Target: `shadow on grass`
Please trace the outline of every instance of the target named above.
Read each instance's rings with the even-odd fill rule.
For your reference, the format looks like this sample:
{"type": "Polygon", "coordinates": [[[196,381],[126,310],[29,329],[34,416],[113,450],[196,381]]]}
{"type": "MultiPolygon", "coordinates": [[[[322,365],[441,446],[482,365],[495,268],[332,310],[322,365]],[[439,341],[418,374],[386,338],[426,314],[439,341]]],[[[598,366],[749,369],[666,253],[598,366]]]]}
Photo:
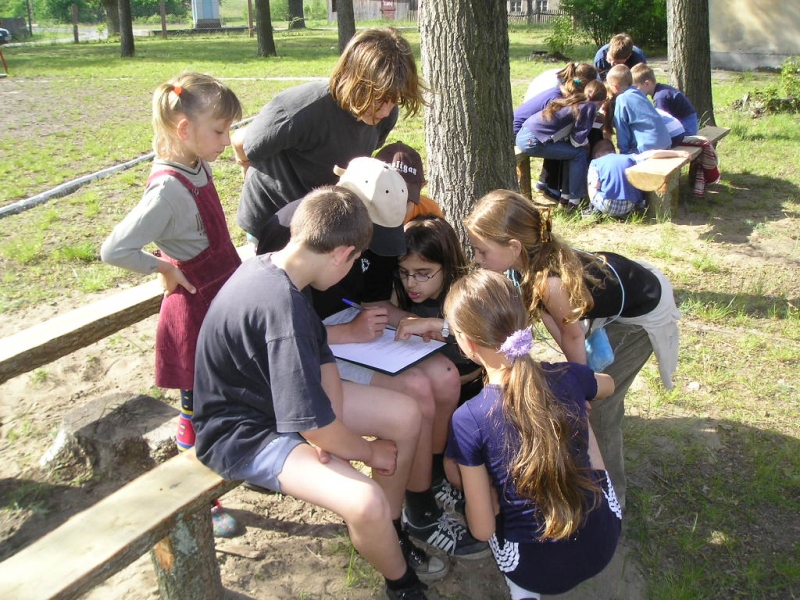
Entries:
{"type": "Polygon", "coordinates": [[[800,217],[800,188],[790,181],[746,172],[729,172],[723,170],[723,182],[707,187],[704,197],[697,197],[692,194],[690,181],[687,186],[685,173],[682,183],[680,208],[675,223],[685,225],[709,225],[709,230],[700,235],[703,240],[733,244],[748,244],[752,235],[759,226],[785,219],[789,216],[800,217]],[[794,206],[785,205],[794,201],[794,206]]]}
{"type": "Polygon", "coordinates": [[[713,598],[756,597],[774,600],[795,597],[800,590],[800,567],[797,559],[800,548],[797,516],[800,506],[800,440],[778,433],[732,421],[703,418],[644,418],[628,415],[624,424],[630,501],[625,526],[627,537],[638,549],[653,598],[713,598]],[[708,596],[710,590],[717,590],[714,596],[708,596]]]}

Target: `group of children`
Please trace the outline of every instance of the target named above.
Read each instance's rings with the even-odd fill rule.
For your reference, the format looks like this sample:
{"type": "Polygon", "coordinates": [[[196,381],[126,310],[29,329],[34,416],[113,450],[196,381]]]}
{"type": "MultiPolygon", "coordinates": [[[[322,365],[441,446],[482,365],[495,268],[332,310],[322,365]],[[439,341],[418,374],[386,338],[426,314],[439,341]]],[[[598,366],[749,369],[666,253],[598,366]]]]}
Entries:
{"type": "Polygon", "coordinates": [[[684,137],[697,135],[698,119],[691,102],[678,89],[658,82],[643,53],[626,33],[616,35],[596,54],[594,66],[585,63],[569,64],[560,70],[547,71],[532,81],[523,103],[514,113],[515,144],[524,154],[545,159],[538,189],[568,211],[576,211],[582,207],[586,216],[597,214],[622,217],[644,207],[642,193],[627,182],[625,169],[648,158],[687,157],[688,152],[670,149],[682,144],[684,137]],[[616,155],[612,139],[615,134],[620,154],[616,155]]]}
{"type": "MultiPolygon", "coordinates": [[[[420,155],[404,143],[391,144],[371,157],[397,118],[397,106],[418,109],[423,88],[406,42],[393,28],[358,33],[345,50],[329,86],[276,97],[261,113],[282,119],[273,132],[247,131],[232,141],[238,162],[246,169],[245,198],[252,207],[240,210],[258,253],[240,265],[208,167],[231,142],[229,130],[242,111],[232,91],[209,76],[188,73],[157,88],[153,100],[155,162],[143,199],[114,230],[100,251],[104,261],[144,273],[158,273],[165,288],[156,341],[156,384],[182,390],[178,445],[183,450],[195,446],[199,460],[220,474],[302,499],[342,516],[355,548],[384,576],[388,599],[425,600],[425,584],[445,576],[449,564],[411,540],[468,560],[493,554],[515,600],[561,593],[601,571],[612,558],[619,538],[625,495],[621,426],[626,391],[654,349],[667,386],[677,363],[677,315],[670,285],[656,268],[607,252],[592,254],[575,251],[553,234],[550,216],[516,193],[499,189],[481,199],[465,222],[478,270],[471,272],[457,235],[434,201],[420,193],[425,181],[420,155]],[[413,334],[446,342],[443,351],[393,377],[335,359],[328,344],[372,340],[393,326],[399,342],[413,334]],[[607,332],[615,358],[603,375],[589,370],[584,342],[586,322],[607,332]],[[534,360],[534,328],[541,321],[570,362],[551,365],[534,360]],[[361,145],[351,149],[339,139],[309,155],[301,147],[322,142],[307,115],[316,113],[330,130],[355,131],[361,145]],[[349,464],[355,459],[373,469],[369,478],[349,464]],[[159,249],[153,255],[142,249],[153,241],[159,249]],[[313,173],[313,181],[301,181],[296,175],[313,173]]],[[[591,66],[588,75],[568,69],[559,76],[558,95],[543,108],[548,120],[581,121],[573,141],[585,143],[606,89],[591,66]]],[[[237,525],[218,505],[212,508],[217,535],[229,535],[237,525]]],[[[528,137],[529,150],[553,142],[547,139],[528,137]]],[[[570,174],[570,190],[586,186],[570,174]]]]}

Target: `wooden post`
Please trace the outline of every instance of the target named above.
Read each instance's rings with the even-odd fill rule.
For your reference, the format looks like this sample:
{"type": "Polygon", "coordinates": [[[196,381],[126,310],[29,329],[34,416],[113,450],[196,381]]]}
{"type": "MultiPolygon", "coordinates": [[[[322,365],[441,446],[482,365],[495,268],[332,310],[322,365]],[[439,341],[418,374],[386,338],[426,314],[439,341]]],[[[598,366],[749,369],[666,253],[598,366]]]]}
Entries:
{"type": "Polygon", "coordinates": [[[532,199],[531,178],[531,173],[530,156],[525,154],[516,146],[514,148],[516,163],[516,170],[520,193],[527,198],[532,199]]]}
{"type": "Polygon", "coordinates": [[[247,0],[247,7],[248,27],[249,37],[252,38],[254,34],[253,17],[253,13],[252,0],[247,0]]]}
{"type": "Polygon", "coordinates": [[[159,0],[161,20],[162,38],[166,40],[167,38],[167,30],[166,13],[165,0],[159,0]]]}
{"type": "Polygon", "coordinates": [[[76,4],[71,4],[72,13],[73,27],[73,31],[74,43],[77,44],[79,43],[78,17],[78,8],[76,4]]]}
{"type": "Polygon", "coordinates": [[[216,600],[222,597],[223,589],[219,569],[217,565],[210,507],[208,506],[178,521],[167,537],[158,542],[150,553],[157,577],[161,597],[165,600],[216,600]]]}

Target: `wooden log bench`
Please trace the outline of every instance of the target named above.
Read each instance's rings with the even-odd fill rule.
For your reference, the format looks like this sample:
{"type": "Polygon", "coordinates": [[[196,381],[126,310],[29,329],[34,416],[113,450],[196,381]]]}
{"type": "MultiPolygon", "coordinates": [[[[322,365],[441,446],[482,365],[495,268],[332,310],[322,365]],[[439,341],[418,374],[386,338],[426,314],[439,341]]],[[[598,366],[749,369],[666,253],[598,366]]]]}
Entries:
{"type": "MultiPolygon", "coordinates": [[[[689,158],[667,158],[649,159],[626,169],[626,175],[629,182],[635,187],[647,193],[647,204],[654,217],[658,219],[669,219],[671,215],[677,213],[679,201],[680,177],[682,167],[699,157],[702,151],[700,146],[678,146],[673,150],[683,150],[689,153],[689,158]]],[[[697,135],[706,138],[714,146],[729,133],[731,129],[711,126],[707,126],[700,129],[697,135]]]]}
{"type": "Polygon", "coordinates": [[[0,598],[18,600],[66,600],[78,598],[130,564],[149,551],[156,571],[161,599],[166,600],[217,600],[224,595],[216,557],[210,508],[213,501],[237,486],[241,482],[225,480],[199,462],[192,450],[180,454],[154,468],[96,504],[76,515],[47,535],[0,563],[0,598]]]}
{"type": "MultiPolygon", "coordinates": [[[[49,363],[138,322],[158,312],[164,292],[156,279],[54,317],[0,340],[0,383],[49,363]]],[[[252,256],[252,246],[246,245],[237,249],[242,258],[252,256]]]]}
{"type": "Polygon", "coordinates": [[[520,189],[520,193],[527,198],[532,200],[531,171],[530,156],[524,153],[516,146],[514,147],[515,155],[517,177],[520,189]]]}
{"type": "MultiPolygon", "coordinates": [[[[649,159],[626,170],[627,179],[638,189],[647,192],[647,207],[657,219],[668,219],[678,209],[680,175],[682,167],[696,159],[703,150],[697,146],[678,146],[674,150],[684,150],[690,154],[689,158],[649,159]]],[[[517,176],[521,194],[532,200],[532,191],[531,158],[515,146],[515,152],[517,176]]],[[[697,135],[707,138],[714,146],[731,131],[727,128],[707,126],[700,129],[697,135]]]]}
{"type": "MultiPolygon", "coordinates": [[[[222,585],[216,559],[210,508],[213,501],[237,486],[240,482],[225,480],[200,463],[193,450],[178,455],[154,468],[96,504],[71,518],[63,525],[0,563],[0,600],[62,600],[78,598],[149,551],[155,567],[162,600],[216,600],[222,596],[222,585]]],[[[0,340],[0,383],[49,363],[157,313],[164,293],[157,279],[145,283],[57,316],[0,340]]],[[[253,254],[252,246],[237,248],[243,259],[253,254]]]]}

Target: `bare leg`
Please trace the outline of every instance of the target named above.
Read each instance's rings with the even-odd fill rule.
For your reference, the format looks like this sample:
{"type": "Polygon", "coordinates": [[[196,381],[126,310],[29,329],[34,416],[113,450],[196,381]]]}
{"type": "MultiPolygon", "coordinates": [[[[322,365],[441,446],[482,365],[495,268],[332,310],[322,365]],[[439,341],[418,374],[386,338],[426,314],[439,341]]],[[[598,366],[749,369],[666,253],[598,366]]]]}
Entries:
{"type": "Polygon", "coordinates": [[[352,543],[359,553],[387,579],[398,580],[405,574],[407,567],[391,518],[389,501],[378,484],[356,470],[347,462],[333,456],[328,464],[321,464],[316,450],[311,445],[303,444],[296,447],[289,455],[278,478],[284,493],[327,509],[341,516],[347,525],[352,543]]]}
{"type": "Polygon", "coordinates": [[[443,453],[447,442],[451,417],[457,407],[461,388],[461,382],[457,367],[445,356],[441,354],[436,354],[416,366],[426,375],[430,382],[435,402],[435,410],[433,426],[432,447],[434,453],[443,453]]]}
{"type": "Polygon", "coordinates": [[[417,404],[412,398],[388,389],[382,389],[349,382],[343,382],[343,422],[349,429],[361,435],[370,435],[380,438],[394,441],[397,447],[397,466],[394,474],[389,478],[373,472],[373,479],[383,488],[390,505],[392,519],[400,518],[404,494],[419,447],[420,428],[423,422],[417,404]]]}
{"type": "Polygon", "coordinates": [[[433,433],[433,426],[435,415],[435,403],[429,379],[418,369],[412,368],[398,375],[393,376],[377,373],[373,376],[370,387],[398,391],[414,399],[422,416],[420,433],[415,455],[406,489],[413,492],[421,492],[430,488],[432,475],[433,433]]]}

